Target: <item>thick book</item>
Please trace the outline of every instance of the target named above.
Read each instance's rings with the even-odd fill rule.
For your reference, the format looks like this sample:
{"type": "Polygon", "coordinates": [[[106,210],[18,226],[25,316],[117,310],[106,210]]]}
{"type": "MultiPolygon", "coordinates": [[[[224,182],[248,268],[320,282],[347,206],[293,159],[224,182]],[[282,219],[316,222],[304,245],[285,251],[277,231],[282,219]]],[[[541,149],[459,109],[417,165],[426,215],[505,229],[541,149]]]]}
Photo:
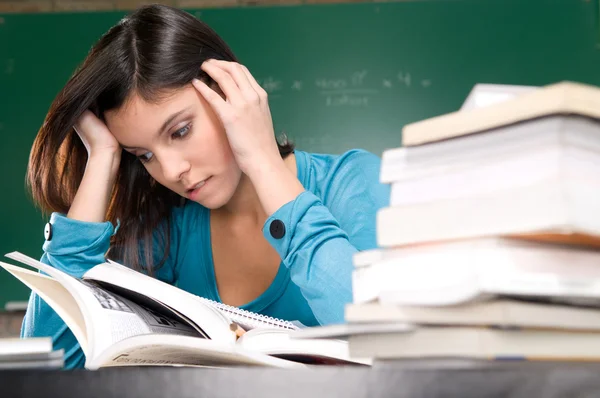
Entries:
{"type": "Polygon", "coordinates": [[[48,337],[43,337],[21,338],[13,337],[11,338],[0,338],[0,370],[5,369],[58,369],[63,367],[64,363],[64,349],[53,350],[52,338],[48,337]]]}
{"type": "Polygon", "coordinates": [[[424,178],[449,175],[467,170],[478,169],[484,166],[518,158],[537,156],[550,151],[568,151],[574,149],[586,150],[591,155],[600,153],[600,120],[574,115],[566,116],[550,116],[503,127],[481,134],[458,137],[452,140],[443,141],[417,147],[391,148],[383,151],[380,174],[380,182],[387,184],[411,180],[420,180],[424,178]]]}
{"type": "MultiPolygon", "coordinates": [[[[596,331],[600,333],[600,310],[595,308],[584,308],[541,301],[530,301],[510,299],[503,297],[450,306],[415,306],[384,304],[377,302],[347,305],[345,311],[345,320],[351,324],[385,324],[402,323],[428,325],[487,326],[540,328],[596,331]]],[[[311,328],[307,328],[305,334],[310,336],[311,328]]]]}
{"type": "Polygon", "coordinates": [[[23,339],[15,337],[9,338],[0,338],[0,361],[4,360],[9,357],[20,355],[24,356],[31,355],[40,355],[38,354],[46,355],[53,351],[52,339],[48,337],[29,338],[23,339]]]}
{"type": "Polygon", "coordinates": [[[376,301],[386,304],[424,306],[448,306],[464,304],[500,295],[524,298],[545,300],[598,307],[600,303],[600,251],[594,249],[513,239],[495,238],[448,242],[393,249],[383,251],[379,250],[359,256],[354,260],[357,266],[353,272],[353,303],[358,304],[376,301]],[[364,261],[374,261],[370,266],[364,261]]]}
{"type": "Polygon", "coordinates": [[[590,165],[589,170],[579,166],[580,174],[556,172],[538,180],[494,191],[493,183],[488,192],[479,192],[474,195],[461,196],[460,189],[442,192],[438,190],[423,194],[436,199],[416,203],[388,207],[380,209],[377,214],[377,241],[379,246],[384,247],[405,246],[429,242],[476,238],[503,235],[565,235],[578,234],[582,236],[600,236],[600,214],[597,210],[597,199],[600,195],[600,181],[590,165]]]}
{"type": "MultiPolygon", "coordinates": [[[[548,180],[567,180],[580,181],[600,184],[600,151],[592,152],[588,149],[583,149],[571,147],[555,148],[547,148],[541,147],[534,151],[509,154],[501,159],[482,161],[467,168],[454,170],[409,180],[405,179],[391,183],[390,207],[394,207],[433,202],[453,199],[457,200],[492,194],[508,190],[523,188],[548,180]]],[[[507,210],[512,203],[506,203],[507,210]]]]}
{"type": "Polygon", "coordinates": [[[299,328],[294,324],[228,306],[200,297],[111,261],[94,266],[79,279],[18,252],[12,252],[6,256],[43,272],[34,272],[22,267],[0,262],[1,266],[36,293],[54,309],[72,331],[86,357],[85,368],[92,369],[113,366],[147,365],[172,366],[265,366],[285,368],[304,367],[308,364],[336,363],[343,364],[368,364],[365,360],[353,360],[349,357],[347,343],[339,340],[312,343],[286,338],[286,334],[299,328]]]}
{"type": "Polygon", "coordinates": [[[550,115],[580,115],[592,118],[600,118],[600,88],[575,82],[560,82],[520,95],[515,98],[488,106],[467,111],[463,110],[443,115],[406,125],[402,131],[402,146],[415,146],[429,143],[487,131],[503,126],[509,125],[550,115]]]}
{"type": "Polygon", "coordinates": [[[429,358],[465,358],[523,360],[600,360],[600,346],[597,342],[600,338],[600,333],[557,330],[480,328],[476,327],[429,327],[415,326],[414,328],[399,332],[355,334],[348,337],[351,355],[370,356],[376,359],[429,358]]]}

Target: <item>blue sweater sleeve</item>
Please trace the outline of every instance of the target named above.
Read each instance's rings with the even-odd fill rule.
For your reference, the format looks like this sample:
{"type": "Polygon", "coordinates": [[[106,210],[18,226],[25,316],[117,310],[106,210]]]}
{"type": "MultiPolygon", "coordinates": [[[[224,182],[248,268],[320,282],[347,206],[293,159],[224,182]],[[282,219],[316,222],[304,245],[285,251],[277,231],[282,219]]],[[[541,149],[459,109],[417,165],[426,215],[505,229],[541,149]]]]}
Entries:
{"type": "MultiPolygon", "coordinates": [[[[105,261],[105,255],[109,248],[110,238],[116,231],[114,227],[110,222],[96,223],[79,221],[70,219],[59,213],[53,213],[50,218],[50,222],[52,229],[52,235],[50,239],[45,241],[43,247],[44,252],[40,261],[76,277],[81,277],[84,273],[95,265],[105,261]]],[[[31,293],[21,332],[21,337],[33,337],[48,336],[52,337],[54,349],[65,349],[65,369],[84,367],[85,357],[79,344],[70,330],[56,312],[36,294],[31,293]]],[[[172,270],[170,264],[165,264],[156,275],[159,279],[167,280],[172,279],[172,270]]]]}
{"type": "Polygon", "coordinates": [[[389,203],[389,187],[379,183],[380,159],[374,155],[363,151],[352,151],[339,158],[328,172],[329,176],[317,176],[321,183],[318,196],[308,190],[303,192],[294,200],[284,205],[268,218],[263,229],[264,236],[277,251],[282,259],[283,263],[290,271],[291,280],[299,287],[320,324],[342,323],[344,319],[344,306],[352,300],[351,276],[353,267],[352,256],[356,251],[376,248],[376,211],[389,203]]]}

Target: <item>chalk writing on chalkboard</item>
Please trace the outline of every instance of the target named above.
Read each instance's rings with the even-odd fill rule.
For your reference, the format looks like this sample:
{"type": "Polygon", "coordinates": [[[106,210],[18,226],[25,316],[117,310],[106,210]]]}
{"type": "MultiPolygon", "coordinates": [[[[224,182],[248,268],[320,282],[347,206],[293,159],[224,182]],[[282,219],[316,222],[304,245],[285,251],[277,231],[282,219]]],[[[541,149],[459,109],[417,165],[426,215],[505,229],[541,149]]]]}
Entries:
{"type": "Polygon", "coordinates": [[[315,95],[322,104],[328,107],[368,107],[377,96],[396,90],[417,89],[426,89],[432,86],[432,79],[417,76],[406,70],[401,70],[390,76],[378,76],[370,74],[368,70],[358,70],[346,76],[336,76],[318,77],[310,79],[296,79],[286,80],[274,76],[258,77],[257,81],[269,95],[270,100],[278,100],[284,98],[290,98],[296,95],[315,95]]]}

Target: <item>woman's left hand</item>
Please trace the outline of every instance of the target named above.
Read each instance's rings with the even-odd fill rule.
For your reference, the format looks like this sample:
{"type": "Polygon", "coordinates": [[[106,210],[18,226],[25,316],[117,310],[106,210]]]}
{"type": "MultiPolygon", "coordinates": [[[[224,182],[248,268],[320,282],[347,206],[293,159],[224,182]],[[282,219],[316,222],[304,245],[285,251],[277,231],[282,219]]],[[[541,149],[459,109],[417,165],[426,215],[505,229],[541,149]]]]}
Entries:
{"type": "Polygon", "coordinates": [[[220,119],[225,129],[232,151],[241,170],[250,177],[253,173],[260,173],[263,167],[283,166],[274,134],[274,129],[266,92],[257,82],[246,67],[238,63],[211,59],[204,62],[202,68],[209,76],[213,78],[225,95],[225,99],[202,81],[196,79],[192,82],[196,88],[210,104],[220,119]]]}

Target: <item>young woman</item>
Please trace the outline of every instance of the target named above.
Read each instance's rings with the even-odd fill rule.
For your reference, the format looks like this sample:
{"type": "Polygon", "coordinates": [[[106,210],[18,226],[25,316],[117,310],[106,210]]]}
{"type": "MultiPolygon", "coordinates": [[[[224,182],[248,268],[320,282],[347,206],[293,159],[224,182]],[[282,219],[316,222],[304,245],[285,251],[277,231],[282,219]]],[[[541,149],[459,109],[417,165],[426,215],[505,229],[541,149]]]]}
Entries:
{"type": "MultiPolygon", "coordinates": [[[[375,217],[377,209],[388,204],[389,190],[378,182],[380,159],[365,151],[355,150],[339,155],[312,154],[296,150],[286,141],[276,141],[266,94],[219,36],[203,23],[181,10],[155,5],[141,8],[110,29],[98,42],[52,104],[32,148],[27,178],[35,201],[45,211],[52,214],[46,227],[42,261],[77,277],[104,260],[106,256],[195,294],[277,318],[296,320],[308,326],[343,322],[344,305],[351,301],[352,256],[356,251],[375,248],[375,217]]],[[[23,326],[23,336],[52,336],[56,348],[65,348],[67,367],[82,367],[85,359],[77,341],[57,314],[33,293],[23,326]]]]}

